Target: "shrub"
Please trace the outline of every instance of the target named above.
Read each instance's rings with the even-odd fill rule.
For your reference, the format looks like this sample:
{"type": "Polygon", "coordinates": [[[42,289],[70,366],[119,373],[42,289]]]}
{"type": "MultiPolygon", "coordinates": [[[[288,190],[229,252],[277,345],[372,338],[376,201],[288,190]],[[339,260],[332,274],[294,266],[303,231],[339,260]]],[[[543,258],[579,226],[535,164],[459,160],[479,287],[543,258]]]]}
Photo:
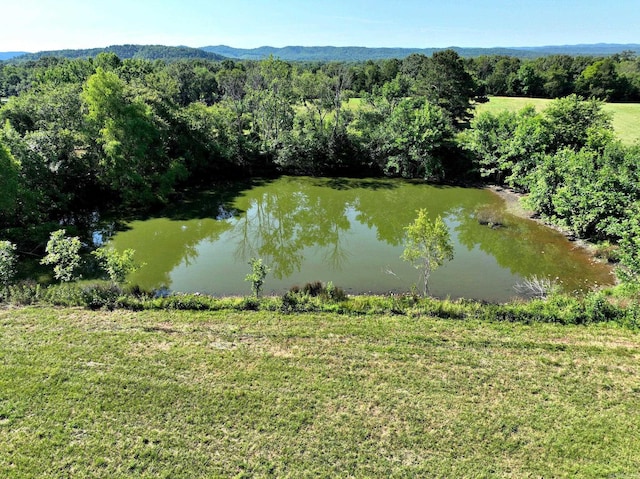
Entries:
{"type": "Polygon", "coordinates": [[[95,256],[102,268],[113,282],[118,284],[122,284],[126,281],[126,277],[137,270],[139,266],[133,258],[135,254],[135,250],[131,249],[127,249],[120,253],[113,248],[109,248],[101,247],[91,253],[95,256]]]}
{"type": "Polygon", "coordinates": [[[344,301],[347,297],[347,296],[343,289],[335,286],[330,280],[326,285],[319,281],[313,281],[305,284],[301,290],[297,285],[290,288],[289,292],[295,294],[305,294],[312,297],[317,297],[325,300],[336,301],[344,301]]]}
{"type": "Polygon", "coordinates": [[[85,306],[92,310],[103,309],[113,310],[118,306],[119,300],[125,294],[120,287],[111,283],[95,283],[90,285],[86,286],[81,289],[82,299],[85,306]]]}
{"type": "Polygon", "coordinates": [[[59,280],[65,282],[71,281],[77,278],[75,273],[79,266],[81,259],[79,253],[82,246],[78,237],[66,237],[64,228],[52,233],[46,247],[47,254],[41,261],[42,264],[54,266],[54,277],[59,280]]]}
{"type": "Polygon", "coordinates": [[[347,299],[347,296],[345,292],[342,288],[334,286],[333,282],[329,281],[326,285],[325,290],[328,298],[334,301],[343,301],[347,299]]]}
{"type": "Polygon", "coordinates": [[[302,290],[303,293],[316,297],[321,295],[325,290],[323,284],[319,281],[312,282],[306,283],[302,290]]]}
{"type": "Polygon", "coordinates": [[[44,300],[56,306],[64,306],[68,307],[73,306],[86,306],[85,299],[82,288],[75,284],[60,284],[58,285],[50,285],[45,291],[44,296],[44,300]]]}
{"type": "Polygon", "coordinates": [[[6,288],[5,297],[7,302],[16,305],[30,305],[39,302],[42,298],[42,290],[41,285],[29,279],[28,281],[23,281],[16,284],[10,285],[6,288]]]}
{"type": "Polygon", "coordinates": [[[6,287],[12,282],[16,271],[15,269],[17,260],[15,252],[16,246],[12,243],[8,241],[0,241],[0,287],[6,287]]]}
{"type": "Polygon", "coordinates": [[[245,277],[245,281],[250,281],[252,285],[252,289],[257,299],[260,295],[264,283],[264,280],[270,269],[268,266],[264,265],[261,258],[251,258],[248,264],[252,267],[252,272],[245,277]]]}

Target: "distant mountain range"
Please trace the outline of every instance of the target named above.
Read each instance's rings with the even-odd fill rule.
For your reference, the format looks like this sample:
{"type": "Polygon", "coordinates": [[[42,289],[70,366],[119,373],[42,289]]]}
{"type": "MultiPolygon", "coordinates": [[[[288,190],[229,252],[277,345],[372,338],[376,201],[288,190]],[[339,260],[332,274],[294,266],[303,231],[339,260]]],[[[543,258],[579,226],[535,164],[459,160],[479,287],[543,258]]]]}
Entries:
{"type": "Polygon", "coordinates": [[[43,57],[84,58],[96,57],[99,53],[108,52],[115,53],[120,59],[126,59],[137,58],[151,60],[155,60],[159,59],[163,60],[192,59],[224,60],[225,58],[215,53],[206,51],[202,49],[182,46],[175,47],[171,46],[155,45],[115,45],[103,48],[45,51],[36,53],[16,54],[11,57],[14,61],[23,61],[36,60],[43,57]]]}
{"type": "MultiPolygon", "coordinates": [[[[242,49],[221,45],[202,47],[203,50],[234,59],[257,60],[266,58],[272,55],[283,60],[294,61],[357,61],[376,60],[394,58],[402,59],[414,53],[418,53],[430,56],[435,52],[446,48],[378,48],[356,47],[314,47],[292,46],[277,48],[267,46],[251,49],[242,49]]],[[[586,44],[580,45],[504,48],[471,48],[449,47],[463,57],[475,57],[483,55],[501,55],[524,58],[532,58],[557,54],[595,56],[608,56],[628,50],[640,53],[640,44],[586,44]]]]}
{"type": "MultiPolygon", "coordinates": [[[[113,52],[122,59],[132,58],[172,60],[197,58],[215,60],[222,60],[226,58],[246,60],[259,60],[272,56],[288,61],[341,61],[352,62],[395,58],[402,59],[416,52],[429,56],[444,48],[380,48],[358,47],[334,47],[330,46],[318,47],[290,46],[279,48],[266,46],[252,49],[241,49],[223,45],[198,48],[165,46],[159,45],[115,45],[110,47],[89,49],[46,51],[36,53],[14,52],[0,52],[0,60],[28,61],[50,56],[70,58],[84,58],[93,57],[102,52],[113,52]]],[[[483,55],[502,55],[523,58],[532,58],[560,54],[576,56],[608,56],[625,51],[632,51],[640,53],[640,44],[601,44],[592,44],[532,47],[498,48],[470,48],[450,47],[464,57],[475,57],[483,55]]]]}

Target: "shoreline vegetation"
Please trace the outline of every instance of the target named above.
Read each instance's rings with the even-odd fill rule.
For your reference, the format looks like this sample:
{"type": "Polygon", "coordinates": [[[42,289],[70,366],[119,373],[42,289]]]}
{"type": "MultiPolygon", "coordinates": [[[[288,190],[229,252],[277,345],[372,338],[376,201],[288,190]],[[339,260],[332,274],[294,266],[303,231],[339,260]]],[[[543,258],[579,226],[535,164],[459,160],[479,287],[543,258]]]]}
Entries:
{"type": "Polygon", "coordinates": [[[470,299],[458,299],[423,297],[414,293],[381,295],[347,295],[338,287],[318,282],[309,283],[301,288],[295,287],[282,295],[218,297],[199,293],[172,293],[141,290],[134,286],[119,286],[108,281],[56,284],[44,287],[32,282],[9,286],[2,293],[0,309],[7,310],[33,305],[42,307],[75,308],[80,307],[90,310],[123,311],[164,311],[169,314],[178,311],[242,312],[246,311],[269,312],[286,317],[303,313],[329,313],[344,316],[373,317],[383,315],[395,315],[416,318],[431,318],[531,324],[538,323],[583,324],[609,323],[634,330],[640,329],[640,305],[631,298],[628,291],[621,292],[615,289],[592,291],[581,297],[557,292],[553,284],[534,278],[531,282],[522,286],[528,297],[502,303],[492,303],[470,299]]]}

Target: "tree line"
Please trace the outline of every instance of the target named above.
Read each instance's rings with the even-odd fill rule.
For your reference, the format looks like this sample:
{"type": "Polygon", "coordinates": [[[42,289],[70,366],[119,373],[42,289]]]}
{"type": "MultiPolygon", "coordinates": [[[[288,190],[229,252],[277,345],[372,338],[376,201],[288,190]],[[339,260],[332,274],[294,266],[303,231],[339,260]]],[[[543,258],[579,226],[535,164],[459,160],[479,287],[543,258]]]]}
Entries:
{"type": "MultiPolygon", "coordinates": [[[[75,225],[83,214],[105,207],[144,208],[168,202],[185,187],[210,185],[223,179],[283,173],[322,175],[387,175],[443,181],[489,179],[527,191],[534,209],[549,219],[569,227],[579,236],[618,242],[625,247],[621,258],[630,266],[636,259],[632,250],[640,232],[637,179],[638,147],[625,147],[615,140],[609,120],[598,102],[571,95],[557,101],[543,113],[532,111],[473,117],[473,104],[493,89],[489,66],[481,76],[477,69],[486,59],[463,60],[453,49],[425,55],[353,65],[343,63],[295,64],[272,58],[257,62],[187,60],[169,63],[136,59],[123,60],[113,53],[102,53],[92,59],[44,59],[19,65],[1,65],[0,74],[3,102],[0,112],[0,222],[4,237],[23,244],[37,244],[62,225],[75,225]]],[[[529,73],[543,72],[563,57],[524,61],[515,72],[521,95],[529,73]]],[[[616,72],[633,84],[633,75],[623,74],[639,61],[628,54],[615,58],[593,61],[582,69],[599,74],[602,62],[614,62],[616,72]]],[[[494,74],[505,59],[491,59],[494,74]]],[[[571,62],[575,71],[582,60],[574,57],[571,62]]]]}
{"type": "Polygon", "coordinates": [[[605,101],[621,102],[626,101],[640,101],[640,60],[633,51],[625,51],[620,54],[604,57],[553,55],[527,60],[504,56],[483,56],[467,60],[467,67],[480,83],[484,93],[488,95],[507,96],[521,96],[547,98],[553,99],[574,94],[587,98],[595,98],[605,101]]]}
{"type": "Polygon", "coordinates": [[[131,59],[123,61],[114,54],[104,53],[93,59],[63,60],[51,59],[33,64],[26,84],[19,93],[9,96],[0,111],[0,142],[3,194],[0,222],[4,226],[40,225],[109,203],[129,207],[165,202],[184,185],[207,184],[219,179],[283,172],[314,174],[396,174],[409,177],[443,177],[451,167],[443,163],[459,125],[468,120],[476,86],[455,52],[442,52],[416,66],[410,75],[390,71],[391,79],[363,99],[356,109],[347,102],[354,94],[352,73],[346,64],[325,64],[315,68],[298,66],[272,58],[258,62],[230,62],[186,61],[170,63],[131,59]]]}

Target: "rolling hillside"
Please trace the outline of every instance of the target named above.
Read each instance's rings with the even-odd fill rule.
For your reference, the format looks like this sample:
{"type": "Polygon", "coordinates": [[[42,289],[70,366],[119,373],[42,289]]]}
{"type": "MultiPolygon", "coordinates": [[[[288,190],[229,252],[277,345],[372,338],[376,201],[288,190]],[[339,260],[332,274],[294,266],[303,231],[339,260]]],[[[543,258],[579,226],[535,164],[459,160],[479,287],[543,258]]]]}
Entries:
{"type": "MultiPolygon", "coordinates": [[[[250,49],[235,48],[223,45],[202,47],[203,50],[231,58],[247,60],[258,60],[272,56],[290,61],[362,61],[395,58],[404,58],[414,53],[418,53],[430,56],[436,51],[443,50],[443,48],[383,48],[316,46],[311,47],[299,46],[288,46],[281,48],[266,46],[250,49]]],[[[483,55],[501,55],[524,58],[531,58],[556,54],[599,56],[607,56],[627,50],[640,52],[640,44],[596,44],[592,45],[578,45],[502,48],[471,48],[449,47],[464,57],[475,57],[483,55]]]]}
{"type": "Polygon", "coordinates": [[[69,50],[45,51],[21,56],[13,58],[14,61],[24,61],[35,60],[44,57],[83,58],[96,57],[99,53],[108,52],[112,52],[122,59],[137,58],[151,60],[166,60],[193,59],[197,58],[211,60],[222,60],[226,58],[218,54],[200,49],[181,46],[177,47],[157,45],[115,45],[104,48],[69,50]]]}
{"type": "MultiPolygon", "coordinates": [[[[249,49],[236,48],[224,45],[208,46],[197,48],[182,46],[176,47],[157,45],[116,45],[103,48],[43,51],[36,53],[12,52],[0,52],[0,61],[10,59],[15,61],[34,60],[44,57],[51,56],[70,58],[80,58],[93,57],[102,52],[114,52],[122,59],[135,58],[172,60],[190,58],[200,58],[214,60],[222,60],[226,58],[245,60],[259,60],[272,56],[288,61],[316,61],[320,62],[335,61],[354,62],[395,58],[402,59],[414,53],[429,55],[444,48],[384,48],[320,46],[288,46],[280,48],[268,46],[249,49]]],[[[607,56],[626,51],[640,52],[640,44],[593,44],[591,45],[566,45],[562,46],[474,48],[449,47],[464,57],[475,57],[483,55],[502,55],[523,58],[532,58],[557,54],[595,56],[607,56]]]]}

